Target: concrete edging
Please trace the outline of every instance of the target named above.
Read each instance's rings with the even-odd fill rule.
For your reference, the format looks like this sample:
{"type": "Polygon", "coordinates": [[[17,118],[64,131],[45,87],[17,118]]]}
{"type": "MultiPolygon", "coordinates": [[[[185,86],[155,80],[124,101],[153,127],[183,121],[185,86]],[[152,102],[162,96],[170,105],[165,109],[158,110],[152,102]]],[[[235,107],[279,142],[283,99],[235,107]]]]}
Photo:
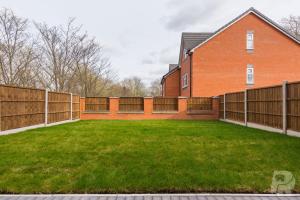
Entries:
{"type": "Polygon", "coordinates": [[[49,124],[41,124],[25,127],[14,129],[3,131],[0,132],[0,136],[8,135],[17,133],[38,128],[49,127],[62,124],[74,122],[78,121],[81,119],[77,119],[75,120],[68,120],[60,122],[57,122],[49,124]]]}
{"type": "Polygon", "coordinates": [[[258,124],[249,122],[247,124],[240,122],[235,121],[226,119],[219,119],[219,121],[221,121],[226,122],[243,126],[251,128],[254,128],[267,131],[273,132],[277,133],[294,137],[300,137],[300,132],[293,131],[288,129],[286,133],[281,129],[270,127],[258,124]]]}

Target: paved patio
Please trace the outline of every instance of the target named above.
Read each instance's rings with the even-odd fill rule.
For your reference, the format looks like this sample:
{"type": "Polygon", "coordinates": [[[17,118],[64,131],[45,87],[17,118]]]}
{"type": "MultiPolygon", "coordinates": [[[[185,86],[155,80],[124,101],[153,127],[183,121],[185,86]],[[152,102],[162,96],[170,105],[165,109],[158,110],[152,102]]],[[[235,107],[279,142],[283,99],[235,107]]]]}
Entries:
{"type": "Polygon", "coordinates": [[[243,194],[151,194],[129,195],[125,195],[119,194],[121,195],[0,195],[0,200],[32,200],[30,199],[39,200],[300,200],[300,194],[290,195],[265,195],[243,194]]]}

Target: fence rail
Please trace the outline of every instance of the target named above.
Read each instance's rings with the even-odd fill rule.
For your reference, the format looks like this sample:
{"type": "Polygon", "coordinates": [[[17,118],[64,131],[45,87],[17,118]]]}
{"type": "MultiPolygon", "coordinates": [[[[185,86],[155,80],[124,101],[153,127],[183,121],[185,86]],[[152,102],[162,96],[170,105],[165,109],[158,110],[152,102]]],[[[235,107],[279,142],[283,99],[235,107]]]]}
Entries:
{"type": "Polygon", "coordinates": [[[71,118],[71,94],[53,92],[49,92],[48,95],[48,123],[54,123],[56,122],[70,120],[71,118]]]}
{"type": "Polygon", "coordinates": [[[268,87],[251,89],[241,92],[231,93],[220,96],[219,118],[238,122],[243,123],[246,125],[249,123],[274,128],[283,132],[292,131],[300,132],[300,82],[290,83],[285,82],[281,85],[277,85],[268,87]],[[225,115],[222,115],[222,111],[224,113],[225,108],[225,115]]]}
{"type": "Polygon", "coordinates": [[[67,93],[49,92],[46,90],[20,87],[4,85],[0,85],[0,131],[6,131],[38,125],[50,124],[56,122],[60,122],[68,120],[75,119],[79,119],[80,115],[80,107],[79,109],[80,101],[79,96],[75,95],[71,96],[72,94],[67,93]]]}
{"type": "Polygon", "coordinates": [[[119,104],[119,111],[124,112],[143,112],[144,110],[144,98],[142,97],[120,97],[119,104]]]}
{"type": "Polygon", "coordinates": [[[296,83],[291,83],[287,85],[287,90],[286,94],[287,100],[287,129],[289,129],[295,131],[300,131],[300,82],[296,83]]]}
{"type": "Polygon", "coordinates": [[[225,113],[226,119],[234,120],[235,121],[244,122],[245,118],[244,106],[245,92],[239,92],[235,93],[232,93],[226,94],[226,111],[225,113]]]}
{"type": "Polygon", "coordinates": [[[2,85],[0,86],[1,102],[1,121],[0,119],[1,127],[1,131],[13,129],[40,124],[44,123],[45,115],[45,90],[40,90],[28,88],[21,88],[2,85]]]}
{"type": "Polygon", "coordinates": [[[220,95],[219,98],[219,119],[224,119],[224,98],[225,96],[224,95],[220,95]]]}
{"type": "Polygon", "coordinates": [[[153,110],[156,112],[163,112],[178,111],[178,100],[177,98],[159,97],[155,97],[153,100],[153,110]]]}
{"type": "Polygon", "coordinates": [[[283,124],[281,123],[283,122],[282,117],[282,86],[278,86],[274,87],[248,90],[247,93],[247,116],[248,122],[256,123],[259,124],[276,128],[282,129],[283,124]]]}
{"type": "Polygon", "coordinates": [[[207,111],[211,111],[212,109],[212,98],[210,97],[190,97],[192,98],[188,98],[187,103],[187,111],[190,112],[196,112],[207,111]]]}
{"type": "Polygon", "coordinates": [[[72,95],[72,118],[73,120],[80,119],[80,96],[78,95],[72,95]]]}
{"type": "Polygon", "coordinates": [[[88,112],[107,112],[109,109],[109,98],[105,97],[86,97],[85,100],[85,111],[88,112]]]}

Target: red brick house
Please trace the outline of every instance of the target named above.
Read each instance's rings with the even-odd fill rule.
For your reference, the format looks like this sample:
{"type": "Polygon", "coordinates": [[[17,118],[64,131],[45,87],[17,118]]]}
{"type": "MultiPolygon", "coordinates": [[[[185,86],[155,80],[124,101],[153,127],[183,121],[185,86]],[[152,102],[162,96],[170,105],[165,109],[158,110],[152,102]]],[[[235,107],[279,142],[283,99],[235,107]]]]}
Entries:
{"type": "Polygon", "coordinates": [[[171,70],[162,78],[163,96],[213,96],[229,92],[244,90],[248,88],[268,86],[276,84],[280,84],[284,81],[295,81],[300,80],[300,40],[291,35],[276,23],[258,11],[253,8],[251,8],[215,32],[213,33],[182,33],[179,61],[176,66],[172,65],[171,70]]]}

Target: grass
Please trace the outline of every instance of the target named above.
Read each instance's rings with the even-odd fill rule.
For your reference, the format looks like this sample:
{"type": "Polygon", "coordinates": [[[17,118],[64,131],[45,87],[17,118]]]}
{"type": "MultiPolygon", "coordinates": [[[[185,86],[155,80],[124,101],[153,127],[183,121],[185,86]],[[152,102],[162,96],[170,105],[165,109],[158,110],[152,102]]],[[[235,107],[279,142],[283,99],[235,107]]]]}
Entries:
{"type": "Polygon", "coordinates": [[[274,170],[284,170],[291,171],[297,180],[294,192],[300,192],[300,139],[273,133],[215,121],[173,121],[162,120],[158,121],[83,121],[51,127],[32,130],[17,134],[0,137],[0,193],[120,193],[177,192],[269,192],[274,170]]]}

